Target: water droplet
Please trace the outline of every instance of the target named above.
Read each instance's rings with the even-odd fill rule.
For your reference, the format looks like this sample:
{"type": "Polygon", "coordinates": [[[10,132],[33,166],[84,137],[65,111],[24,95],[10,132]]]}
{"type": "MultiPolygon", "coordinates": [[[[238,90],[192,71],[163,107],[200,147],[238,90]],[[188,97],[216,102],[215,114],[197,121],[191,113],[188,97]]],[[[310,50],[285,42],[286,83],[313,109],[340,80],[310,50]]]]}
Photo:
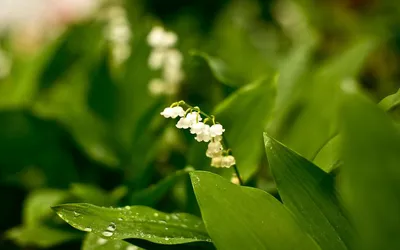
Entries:
{"type": "Polygon", "coordinates": [[[169,220],[170,218],[170,216],[168,215],[166,215],[166,220],[169,220]]]}
{"type": "Polygon", "coordinates": [[[188,226],[184,224],[182,224],[180,225],[184,228],[187,228],[188,226]]]}
{"type": "Polygon", "coordinates": [[[101,234],[104,236],[109,237],[113,235],[113,232],[105,231],[101,234]]]}
{"type": "Polygon", "coordinates": [[[160,215],[158,213],[154,213],[154,216],[157,217],[160,215]]]}
{"type": "Polygon", "coordinates": [[[126,250],[136,250],[140,249],[136,246],[131,245],[127,246],[126,250]]]}
{"type": "Polygon", "coordinates": [[[125,206],[125,209],[130,210],[131,209],[130,206],[125,206]]]}
{"type": "Polygon", "coordinates": [[[180,219],[179,218],[178,216],[174,214],[173,216],[172,214],[172,218],[176,220],[180,219]]]}
{"type": "Polygon", "coordinates": [[[118,218],[119,221],[123,221],[123,218],[119,217],[121,218],[118,218]]]}
{"type": "Polygon", "coordinates": [[[102,245],[106,243],[108,241],[106,239],[102,238],[98,238],[97,243],[97,244],[102,245]]]}
{"type": "Polygon", "coordinates": [[[166,227],[165,230],[168,230],[168,227],[166,227]]]}
{"type": "Polygon", "coordinates": [[[166,239],[164,240],[169,241],[169,238],[167,237],[164,238],[166,239]]]}
{"type": "Polygon", "coordinates": [[[112,232],[116,230],[116,226],[115,223],[111,222],[111,223],[107,228],[107,230],[112,232]]]}
{"type": "Polygon", "coordinates": [[[85,230],[83,231],[89,232],[93,231],[91,230],[93,229],[88,227],[83,229],[85,230]]]}
{"type": "Polygon", "coordinates": [[[162,220],[160,220],[159,223],[163,224],[167,224],[167,222],[162,220]]]}
{"type": "Polygon", "coordinates": [[[81,215],[77,212],[75,211],[73,212],[75,217],[79,217],[81,215]]]}

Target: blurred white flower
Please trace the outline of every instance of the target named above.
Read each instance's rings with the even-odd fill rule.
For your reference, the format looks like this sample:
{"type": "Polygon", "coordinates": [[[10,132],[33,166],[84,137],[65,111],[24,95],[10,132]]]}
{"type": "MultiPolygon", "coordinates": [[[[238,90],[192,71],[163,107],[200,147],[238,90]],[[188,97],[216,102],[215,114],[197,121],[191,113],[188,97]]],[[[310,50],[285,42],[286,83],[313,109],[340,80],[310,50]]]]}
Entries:
{"type": "Polygon", "coordinates": [[[162,68],[164,64],[164,60],[165,56],[164,50],[157,49],[153,49],[155,50],[152,50],[149,57],[148,62],[149,67],[154,70],[158,70],[162,68]]]}
{"type": "Polygon", "coordinates": [[[163,27],[159,26],[155,26],[151,31],[148,36],[147,39],[148,44],[153,47],[160,48],[166,48],[174,46],[177,41],[177,37],[175,33],[165,31],[163,27]]]}
{"type": "Polygon", "coordinates": [[[163,80],[158,78],[154,78],[149,82],[149,86],[150,92],[154,94],[155,95],[159,95],[165,92],[165,86],[166,86],[163,80]]]}
{"type": "MultiPolygon", "coordinates": [[[[180,82],[184,79],[184,74],[181,67],[183,58],[181,52],[173,47],[176,43],[178,39],[176,34],[170,31],[166,31],[163,27],[159,26],[155,26],[150,32],[147,39],[148,44],[152,47],[148,60],[148,64],[150,69],[155,70],[162,70],[162,76],[165,86],[163,94],[168,95],[173,95],[178,91],[180,82]]],[[[149,91],[154,95],[160,95],[161,93],[157,91],[153,92],[154,88],[149,85],[149,91]]]]}
{"type": "Polygon", "coordinates": [[[107,25],[105,28],[104,35],[106,39],[110,42],[111,52],[113,57],[113,61],[118,65],[123,63],[130,57],[131,53],[130,41],[132,37],[132,33],[127,17],[126,11],[120,6],[113,6],[108,8],[106,16],[107,25]]]}

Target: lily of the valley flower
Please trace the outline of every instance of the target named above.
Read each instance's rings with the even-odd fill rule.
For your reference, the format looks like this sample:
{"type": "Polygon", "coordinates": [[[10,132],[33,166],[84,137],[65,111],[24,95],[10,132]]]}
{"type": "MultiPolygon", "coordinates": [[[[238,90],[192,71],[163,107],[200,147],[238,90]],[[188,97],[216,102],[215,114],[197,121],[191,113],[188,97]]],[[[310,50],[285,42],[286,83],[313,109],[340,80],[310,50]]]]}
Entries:
{"type": "Polygon", "coordinates": [[[176,106],[178,107],[171,107],[165,108],[163,112],[159,113],[162,115],[166,118],[175,118],[179,116],[180,117],[184,116],[185,112],[182,107],[176,106]]]}
{"type": "Polygon", "coordinates": [[[158,81],[151,80],[149,84],[149,90],[152,95],[173,95],[179,90],[179,86],[184,77],[184,73],[182,69],[182,65],[183,57],[181,52],[173,47],[175,46],[178,39],[176,34],[171,31],[166,31],[162,26],[155,26],[148,35],[147,40],[148,45],[152,48],[148,60],[148,65],[151,70],[161,70],[161,77],[156,79],[158,81]]]}
{"type": "Polygon", "coordinates": [[[184,129],[190,129],[190,133],[195,135],[195,140],[202,142],[209,142],[206,154],[207,157],[211,158],[211,166],[221,168],[228,168],[235,165],[235,159],[232,155],[228,155],[229,150],[225,150],[222,141],[222,136],[225,130],[222,125],[215,122],[215,118],[202,113],[198,107],[194,108],[187,105],[183,102],[176,102],[171,107],[165,108],[161,115],[167,118],[175,118],[179,116],[180,118],[176,125],[177,128],[184,129]],[[186,111],[179,105],[183,104],[189,107],[186,111]],[[204,121],[200,113],[204,114],[207,117],[204,121]],[[206,122],[212,122],[211,126],[206,122]]]}

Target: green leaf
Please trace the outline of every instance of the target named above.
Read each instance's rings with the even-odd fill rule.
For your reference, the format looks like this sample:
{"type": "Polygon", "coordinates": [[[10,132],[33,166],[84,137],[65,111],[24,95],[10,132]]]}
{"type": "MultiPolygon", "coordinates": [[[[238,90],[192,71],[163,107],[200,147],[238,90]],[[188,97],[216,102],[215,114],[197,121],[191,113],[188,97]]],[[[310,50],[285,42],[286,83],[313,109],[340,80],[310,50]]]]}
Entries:
{"type": "Polygon", "coordinates": [[[340,134],[336,134],[336,135],[330,138],[329,139],[326,144],[325,143],[317,153],[313,160],[314,163],[323,170],[328,173],[331,172],[340,166],[342,162],[341,159],[340,152],[341,138],[340,134]]]}
{"type": "Polygon", "coordinates": [[[242,85],[243,85],[243,80],[232,71],[225,63],[225,62],[218,58],[209,55],[203,52],[197,51],[191,51],[190,55],[195,56],[204,59],[210,68],[215,78],[221,82],[227,85],[235,87],[242,85]]]}
{"type": "Polygon", "coordinates": [[[186,177],[189,172],[194,169],[189,167],[182,170],[177,171],[173,174],[168,175],[168,176],[156,184],[132,194],[130,198],[130,203],[133,204],[151,206],[157,203],[168,191],[177,181],[184,177],[186,177]]]}
{"type": "Polygon", "coordinates": [[[247,187],[242,187],[231,183],[219,176],[208,172],[197,171],[190,173],[194,190],[207,230],[215,245],[219,250],[266,249],[305,249],[310,250],[319,248],[311,238],[301,230],[289,211],[277,200],[269,194],[261,190],[247,187]]]}
{"type": "Polygon", "coordinates": [[[27,198],[24,203],[23,212],[23,221],[24,225],[29,226],[35,226],[41,224],[47,218],[54,215],[49,208],[50,207],[64,201],[68,197],[68,193],[62,190],[48,189],[42,189],[31,192],[27,198]]]}
{"type": "Polygon", "coordinates": [[[77,232],[75,233],[47,227],[48,226],[39,225],[41,226],[27,227],[26,226],[13,228],[6,232],[5,236],[15,242],[20,246],[26,247],[27,246],[36,246],[42,248],[48,248],[65,242],[79,239],[81,236],[81,234],[77,232]]]}
{"type": "Polygon", "coordinates": [[[91,232],[101,237],[113,240],[127,239],[131,238],[142,239],[152,242],[162,244],[179,244],[200,241],[210,241],[201,219],[189,214],[178,213],[168,214],[143,206],[127,206],[123,208],[105,208],[83,203],[68,204],[52,207],[61,218],[74,227],[80,230],[91,232]]]}
{"type": "Polygon", "coordinates": [[[342,137],[342,151],[344,164],[341,170],[341,180],[340,185],[344,200],[346,203],[361,237],[360,249],[400,249],[400,239],[398,235],[400,228],[400,219],[399,215],[400,207],[400,170],[399,166],[400,160],[400,138],[398,129],[385,112],[375,104],[360,94],[348,92],[341,108],[342,121],[341,125],[342,137]]]}
{"type": "Polygon", "coordinates": [[[337,125],[337,114],[342,97],[343,99],[341,88],[345,88],[349,86],[353,83],[353,79],[358,75],[367,57],[377,45],[377,41],[369,37],[365,37],[353,43],[341,53],[323,63],[319,68],[309,70],[315,73],[307,79],[303,79],[300,100],[286,112],[290,115],[284,120],[284,124],[278,124],[277,128],[282,127],[287,129],[281,130],[278,135],[271,134],[276,138],[306,158],[310,160],[327,140],[338,132],[337,125]]]}
{"type": "Polygon", "coordinates": [[[380,101],[379,106],[383,108],[385,111],[389,111],[393,109],[394,109],[400,105],[400,88],[397,92],[384,98],[384,99],[380,101]]]}
{"type": "Polygon", "coordinates": [[[262,152],[262,133],[265,127],[271,112],[275,96],[275,91],[274,80],[272,78],[265,80],[261,80],[245,86],[235,92],[216,107],[215,114],[217,119],[226,129],[225,135],[231,149],[236,159],[237,165],[244,180],[247,180],[257,171],[262,152]]]}
{"type": "Polygon", "coordinates": [[[351,240],[352,230],[350,224],[340,206],[335,190],[333,177],[322,170],[306,159],[286,147],[266,134],[264,134],[265,146],[269,164],[281,197],[285,206],[291,210],[298,220],[303,228],[312,236],[322,249],[329,249],[333,250],[348,249],[351,240]]]}
{"type": "Polygon", "coordinates": [[[127,242],[122,240],[108,240],[91,233],[88,233],[83,241],[82,250],[121,250],[119,249],[128,250],[140,250],[142,249],[127,242]]]}

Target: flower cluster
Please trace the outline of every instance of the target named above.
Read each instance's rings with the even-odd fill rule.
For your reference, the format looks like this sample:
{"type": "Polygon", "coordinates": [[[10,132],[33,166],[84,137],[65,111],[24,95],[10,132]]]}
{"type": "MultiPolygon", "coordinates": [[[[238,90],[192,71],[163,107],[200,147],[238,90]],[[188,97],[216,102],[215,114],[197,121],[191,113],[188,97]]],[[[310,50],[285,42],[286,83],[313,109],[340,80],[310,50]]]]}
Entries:
{"type": "Polygon", "coordinates": [[[174,95],[178,90],[180,82],[183,80],[184,74],[181,67],[183,58],[181,52],[174,47],[178,39],[176,34],[170,31],[166,31],[163,27],[155,26],[148,35],[147,40],[148,43],[152,48],[148,61],[149,69],[156,70],[161,70],[162,74],[162,78],[154,78],[149,83],[149,90],[154,95],[174,95]]]}
{"type": "Polygon", "coordinates": [[[106,39],[110,42],[112,54],[113,61],[118,65],[122,64],[128,59],[131,54],[130,42],[132,35],[129,23],[127,18],[126,11],[120,6],[113,6],[108,9],[106,14],[106,18],[107,24],[105,31],[105,35],[106,39]]]}
{"type": "Polygon", "coordinates": [[[190,133],[195,135],[195,139],[199,142],[208,142],[208,147],[206,153],[207,157],[211,158],[211,166],[219,168],[228,168],[235,165],[235,158],[231,155],[229,155],[229,150],[224,149],[223,140],[222,136],[225,130],[222,125],[215,122],[215,118],[202,113],[198,107],[191,107],[182,101],[173,104],[169,107],[165,108],[160,114],[166,118],[180,118],[175,126],[180,129],[190,129],[190,133]],[[203,122],[202,114],[206,117],[203,122]],[[181,106],[187,106],[186,110],[181,106]],[[208,122],[212,125],[206,123],[208,122]]]}

